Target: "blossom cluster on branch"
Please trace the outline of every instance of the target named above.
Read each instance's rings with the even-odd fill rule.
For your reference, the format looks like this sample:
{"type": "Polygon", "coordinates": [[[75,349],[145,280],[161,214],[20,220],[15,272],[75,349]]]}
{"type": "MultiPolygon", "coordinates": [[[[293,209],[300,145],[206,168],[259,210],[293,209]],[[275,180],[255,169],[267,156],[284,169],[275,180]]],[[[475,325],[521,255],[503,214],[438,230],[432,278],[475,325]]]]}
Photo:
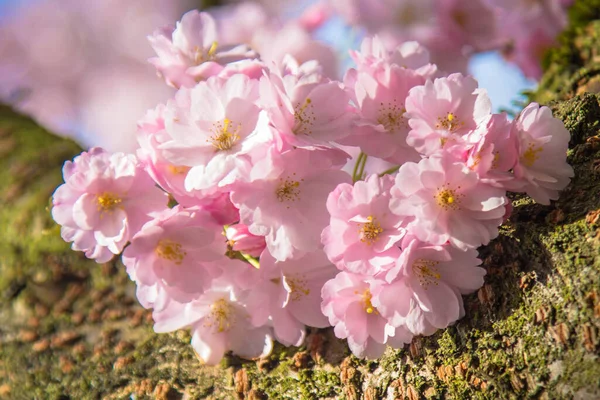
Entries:
{"type": "Polygon", "coordinates": [[[532,103],[513,122],[504,114],[492,114],[490,100],[474,79],[459,73],[444,75],[429,60],[428,51],[416,42],[405,42],[389,52],[378,37],[367,37],[359,50],[351,52],[357,68],[348,70],[342,82],[329,79],[315,59],[300,63],[290,56],[268,64],[245,45],[221,46],[212,16],[192,10],[174,28],[160,30],[150,38],[158,56],[150,61],[167,83],[180,89],[172,99],[150,111],[139,121],[137,157],[93,148],[63,166],[65,183],[54,192],[52,216],[62,226],[62,237],[89,258],[103,263],[119,253],[130,277],[136,284],[139,303],[152,310],[157,333],[188,327],[192,333],[192,345],[200,358],[208,364],[217,364],[228,350],[248,359],[269,354],[275,339],[285,345],[301,346],[308,327],[333,327],[337,337],[347,339],[351,352],[360,357],[379,358],[387,346],[400,348],[416,335],[428,335],[453,323],[465,314],[461,296],[482,287],[485,272],[475,250],[495,237],[511,209],[506,191],[523,192],[546,205],[569,183],[574,171],[565,161],[570,134],[548,108],[532,103]],[[366,159],[377,160],[382,170],[367,171],[366,159]]]}

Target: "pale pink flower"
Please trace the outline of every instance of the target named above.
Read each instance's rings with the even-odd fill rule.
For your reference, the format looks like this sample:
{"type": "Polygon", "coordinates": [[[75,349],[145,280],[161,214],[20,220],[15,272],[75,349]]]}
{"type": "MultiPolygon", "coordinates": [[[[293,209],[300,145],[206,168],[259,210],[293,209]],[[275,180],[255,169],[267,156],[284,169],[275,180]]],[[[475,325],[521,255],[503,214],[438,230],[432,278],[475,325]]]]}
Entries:
{"type": "Polygon", "coordinates": [[[567,24],[567,14],[562,0],[538,0],[534,1],[526,0],[484,0],[501,11],[501,18],[507,26],[504,26],[506,33],[512,36],[517,37],[519,33],[523,33],[533,26],[542,29],[549,35],[554,37],[564,29],[567,24]],[[512,35],[510,30],[512,28],[512,35]],[[513,30],[516,29],[518,33],[513,30]]]}
{"type": "Polygon", "coordinates": [[[498,19],[502,21],[499,34],[503,40],[503,54],[509,61],[513,62],[522,70],[526,77],[539,80],[543,72],[541,63],[545,52],[550,48],[557,45],[556,36],[567,26],[567,14],[560,0],[541,0],[537,1],[515,0],[500,1],[496,0],[486,0],[498,8],[498,19]]]}
{"type": "Polygon", "coordinates": [[[330,225],[325,228],[321,237],[325,252],[330,260],[340,269],[352,272],[373,275],[384,270],[396,260],[400,254],[400,250],[396,244],[405,234],[405,217],[400,217],[392,213],[389,208],[390,192],[394,179],[390,176],[379,177],[373,173],[366,181],[359,181],[352,185],[345,183],[339,185],[334,191],[329,194],[327,201],[327,208],[331,216],[330,225]]]}
{"type": "Polygon", "coordinates": [[[138,141],[140,145],[138,156],[145,169],[155,182],[167,192],[180,204],[186,207],[199,206],[211,214],[216,221],[223,225],[233,223],[239,219],[239,214],[237,210],[231,203],[227,192],[207,194],[197,190],[187,191],[185,187],[185,180],[192,167],[171,163],[165,156],[165,152],[161,148],[161,144],[174,141],[172,137],[165,128],[165,118],[176,118],[179,107],[189,108],[189,92],[180,91],[174,99],[168,102],[166,106],[161,104],[153,110],[149,110],[144,118],[138,122],[138,141]]]}
{"type": "Polygon", "coordinates": [[[484,268],[476,267],[482,262],[477,257],[477,251],[472,249],[465,251],[458,250],[449,245],[441,246],[433,246],[408,236],[402,241],[402,253],[394,267],[388,271],[385,278],[386,282],[380,282],[374,287],[372,303],[383,317],[387,318],[392,326],[405,326],[415,335],[423,334],[430,335],[437,329],[444,329],[465,315],[461,295],[471,293],[483,286],[485,272],[484,268]]]}
{"type": "Polygon", "coordinates": [[[413,41],[403,42],[390,51],[380,37],[376,36],[367,36],[361,43],[360,51],[351,50],[350,55],[356,64],[358,72],[370,72],[375,71],[383,67],[394,64],[400,67],[413,70],[425,79],[434,78],[437,72],[437,67],[430,63],[430,55],[428,50],[417,42],[413,41]]]}
{"type": "Polygon", "coordinates": [[[226,64],[249,58],[255,58],[256,54],[245,45],[222,47],[218,43],[216,23],[212,17],[207,13],[192,10],[183,15],[181,21],[177,23],[175,28],[171,27],[156,31],[153,35],[148,38],[158,57],[154,57],[149,60],[157,69],[158,73],[163,76],[167,83],[177,88],[182,87],[193,87],[197,82],[218,74],[226,64]]]}
{"type": "Polygon", "coordinates": [[[550,109],[535,103],[530,103],[520,114],[515,122],[518,142],[518,160],[514,168],[516,183],[525,185],[518,191],[524,191],[536,201],[542,204],[550,204],[550,200],[558,199],[560,190],[564,189],[569,183],[574,174],[573,168],[566,161],[566,154],[570,138],[570,134],[561,120],[553,117],[550,109]]]}
{"type": "Polygon", "coordinates": [[[313,32],[324,24],[330,17],[332,12],[331,7],[327,4],[325,0],[320,0],[313,4],[304,10],[298,19],[299,24],[308,32],[313,32]]]}
{"type": "Polygon", "coordinates": [[[190,191],[198,190],[205,194],[212,194],[238,178],[238,169],[249,163],[249,157],[245,155],[256,142],[247,139],[256,129],[260,110],[256,104],[258,96],[258,82],[242,74],[236,74],[225,80],[217,77],[212,77],[191,89],[181,89],[178,97],[189,98],[189,105],[182,98],[170,117],[165,119],[165,128],[171,139],[160,144],[159,149],[167,160],[174,165],[191,167],[185,178],[185,190],[190,191]]]}
{"type": "Polygon", "coordinates": [[[484,0],[437,0],[436,5],[437,23],[442,34],[453,42],[461,46],[470,46],[479,51],[483,51],[491,49],[496,43],[496,20],[493,8],[489,7],[484,0]]]}
{"type": "Polygon", "coordinates": [[[408,225],[408,232],[416,236],[419,240],[436,245],[441,245],[447,242],[462,250],[474,248],[487,243],[498,235],[498,227],[502,222],[508,200],[505,195],[505,191],[482,182],[476,173],[471,170],[463,163],[458,161],[446,154],[421,160],[418,164],[408,163],[401,166],[396,177],[396,182],[391,191],[392,199],[389,205],[392,211],[401,216],[414,216],[415,220],[408,225]]]}
{"type": "Polygon", "coordinates": [[[558,43],[555,37],[545,32],[541,29],[536,29],[529,33],[521,35],[515,38],[509,46],[509,50],[504,53],[505,58],[518,66],[526,77],[538,80],[543,76],[542,61],[546,51],[553,47],[557,46],[558,43]]]}
{"type": "Polygon", "coordinates": [[[470,137],[470,141],[475,143],[472,149],[469,151],[466,163],[469,168],[477,173],[482,181],[498,187],[503,187],[506,182],[515,179],[512,170],[517,160],[517,141],[514,126],[508,119],[506,113],[500,114],[493,114],[483,119],[470,137]]]}
{"type": "Polygon", "coordinates": [[[260,255],[266,247],[265,237],[261,236],[257,236],[250,233],[248,228],[246,225],[238,223],[229,226],[225,229],[225,233],[228,243],[233,251],[238,251],[254,257],[259,257],[260,255]]]}
{"type": "Polygon", "coordinates": [[[270,318],[274,329],[275,338],[282,344],[298,346],[302,344],[306,333],[305,326],[321,328],[329,326],[327,318],[323,315],[320,308],[321,298],[321,290],[325,282],[335,276],[336,270],[321,251],[310,253],[299,259],[282,262],[278,262],[266,250],[260,257],[260,281],[249,292],[248,296],[244,299],[248,305],[255,305],[256,312],[252,314],[252,323],[256,326],[264,325],[270,318]]]}
{"type": "Polygon", "coordinates": [[[131,240],[131,244],[126,248],[122,258],[131,279],[145,286],[159,285],[169,297],[179,302],[190,302],[210,286],[211,281],[222,273],[218,262],[225,257],[226,247],[225,240],[222,235],[222,226],[212,219],[209,214],[197,208],[185,209],[177,206],[164,212],[155,219],[145,224],[142,228],[131,240]]]}
{"type": "Polygon", "coordinates": [[[287,57],[279,66],[279,71],[273,71],[260,80],[260,88],[261,106],[265,109],[275,131],[279,149],[284,149],[292,146],[301,147],[308,147],[318,145],[327,145],[347,135],[350,129],[353,118],[353,114],[348,112],[349,106],[349,97],[339,82],[328,80],[321,75],[318,64],[313,61],[305,64],[298,64],[292,57],[287,57]]]}
{"type": "Polygon", "coordinates": [[[112,254],[119,254],[132,236],[156,213],[166,208],[167,198],[166,194],[156,187],[154,183],[139,164],[134,156],[121,153],[110,154],[99,148],[93,148],[78,156],[72,161],[67,161],[63,168],[64,184],[58,187],[53,196],[52,215],[56,222],[62,226],[62,236],[67,241],[73,241],[73,249],[85,251],[87,256],[99,262],[105,262],[112,258],[112,254]]]}
{"type": "Polygon", "coordinates": [[[424,86],[419,86],[412,89],[407,97],[405,105],[407,112],[405,116],[408,120],[411,129],[407,138],[407,143],[424,155],[431,155],[443,149],[456,145],[464,145],[467,135],[476,128],[479,122],[491,113],[491,103],[486,93],[477,89],[477,81],[471,77],[460,74],[453,74],[443,78],[439,78],[432,82],[428,80],[424,86]]]}
{"type": "Polygon", "coordinates": [[[350,24],[354,25],[358,24],[363,25],[371,32],[375,32],[387,27],[395,27],[397,36],[401,37],[402,41],[420,36],[421,31],[434,22],[435,0],[330,0],[335,10],[341,14],[350,24]]]}
{"type": "Polygon", "coordinates": [[[167,108],[175,106],[172,101],[166,106],[160,103],[154,110],[148,110],[146,114],[138,123],[137,139],[140,146],[137,152],[138,157],[147,172],[157,184],[167,192],[180,204],[187,206],[192,206],[200,203],[201,193],[189,192],[185,190],[185,179],[191,167],[180,165],[176,165],[167,160],[160,149],[161,144],[172,140],[172,138],[165,129],[165,116],[173,113],[167,108]]]}
{"type": "Polygon", "coordinates": [[[267,26],[258,30],[254,36],[254,43],[260,54],[263,61],[268,64],[276,64],[280,63],[289,55],[302,64],[309,61],[316,60],[322,67],[324,76],[333,79],[338,78],[338,58],[333,48],[321,41],[314,39],[311,34],[299,23],[295,21],[291,21],[282,26],[267,26]]]}
{"type": "Polygon", "coordinates": [[[261,3],[252,1],[244,1],[240,2],[223,4],[218,7],[214,7],[210,10],[210,14],[214,17],[217,25],[219,42],[225,45],[233,45],[241,43],[245,43],[254,50],[259,50],[256,45],[254,37],[257,30],[264,26],[268,26],[272,21],[272,15],[269,15],[269,11],[261,3]]]}
{"type": "Polygon", "coordinates": [[[323,301],[321,307],[323,312],[328,318],[330,323],[334,328],[335,337],[348,340],[348,344],[352,353],[358,357],[372,359],[380,357],[385,350],[386,344],[396,348],[400,348],[412,340],[412,335],[404,326],[395,327],[389,324],[386,318],[382,317],[378,310],[373,304],[373,295],[372,291],[377,283],[365,276],[341,271],[335,278],[325,283],[322,290],[323,301]]]}
{"type": "Polygon", "coordinates": [[[406,111],[405,102],[409,92],[413,87],[425,84],[425,79],[415,71],[394,65],[382,65],[378,68],[367,72],[351,70],[347,74],[356,76],[346,78],[354,81],[354,95],[359,116],[351,135],[343,139],[341,143],[355,146],[359,146],[364,153],[380,158],[392,163],[401,164],[407,161],[417,161],[421,158],[414,148],[407,144],[407,137],[409,130],[408,119],[404,117],[406,111]]]}
{"type": "Polygon", "coordinates": [[[183,304],[172,301],[160,311],[154,311],[153,316],[155,321],[154,330],[159,333],[169,332],[186,327],[190,327],[192,335],[191,343],[198,357],[208,365],[217,365],[228,350],[243,358],[250,359],[267,356],[272,351],[273,345],[271,328],[267,326],[254,327],[251,323],[251,316],[259,310],[249,309],[239,298],[240,291],[227,280],[220,279],[212,283],[211,287],[195,300],[189,303],[183,304]]]}
{"type": "Polygon", "coordinates": [[[276,259],[282,261],[300,256],[305,253],[317,250],[320,245],[320,234],[328,222],[329,218],[325,203],[328,195],[339,183],[351,181],[349,175],[339,170],[346,160],[345,153],[338,150],[316,150],[294,149],[280,155],[275,148],[271,148],[264,159],[256,163],[248,173],[249,182],[236,182],[231,189],[231,200],[240,211],[240,222],[248,226],[252,234],[266,237],[267,248],[276,259]]]}

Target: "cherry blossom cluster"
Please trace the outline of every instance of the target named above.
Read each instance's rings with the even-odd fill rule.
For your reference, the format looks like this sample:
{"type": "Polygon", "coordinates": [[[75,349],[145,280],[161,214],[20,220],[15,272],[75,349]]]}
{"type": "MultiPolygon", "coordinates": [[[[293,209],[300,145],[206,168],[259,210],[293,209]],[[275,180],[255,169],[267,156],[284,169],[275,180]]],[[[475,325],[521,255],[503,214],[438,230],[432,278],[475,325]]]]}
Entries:
{"type": "Polygon", "coordinates": [[[572,0],[388,0],[328,0],[327,4],[344,18],[349,24],[365,28],[367,32],[381,36],[388,46],[394,46],[408,40],[417,40],[431,51],[433,60],[445,71],[465,71],[469,56],[477,52],[501,50],[506,59],[515,63],[528,78],[538,79],[542,76],[541,59],[545,50],[555,45],[557,36],[565,27],[567,23],[566,9],[572,4],[572,0]]]}
{"type": "Polygon", "coordinates": [[[247,359],[268,355],[275,339],[285,345],[301,346],[308,327],[322,328],[332,326],[337,337],[347,340],[352,353],[360,357],[379,358],[387,346],[400,348],[416,335],[429,335],[454,323],[465,314],[461,296],[481,288],[485,273],[476,249],[498,236],[498,228],[511,212],[507,191],[525,192],[541,204],[549,204],[569,182],[574,170],[565,161],[570,134],[548,108],[531,103],[513,122],[504,114],[492,114],[490,100],[474,79],[458,73],[444,76],[430,60],[427,50],[416,42],[406,42],[388,52],[379,37],[365,38],[360,49],[351,53],[357,67],[346,72],[343,82],[329,79],[315,59],[300,63],[290,56],[268,64],[245,45],[221,46],[212,16],[192,10],[175,27],[161,30],[149,38],[158,55],[150,61],[167,83],[179,89],[173,98],[150,111],[138,122],[139,149],[136,156],[93,148],[64,165],[65,183],[54,192],[52,215],[62,227],[62,237],[88,257],[104,263],[119,253],[143,306],[152,309],[156,332],[168,332],[187,327],[191,330],[194,350],[205,363],[217,364],[228,350],[247,359]]]}

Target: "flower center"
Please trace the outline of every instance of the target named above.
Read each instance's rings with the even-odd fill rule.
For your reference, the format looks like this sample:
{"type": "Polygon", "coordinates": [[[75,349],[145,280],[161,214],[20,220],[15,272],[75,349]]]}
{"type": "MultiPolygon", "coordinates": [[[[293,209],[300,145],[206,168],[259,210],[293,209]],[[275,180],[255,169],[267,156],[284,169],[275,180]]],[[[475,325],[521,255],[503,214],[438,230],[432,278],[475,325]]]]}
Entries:
{"type": "Polygon", "coordinates": [[[207,141],[213,145],[217,151],[225,151],[230,150],[239,139],[240,139],[239,132],[241,128],[241,124],[238,124],[233,130],[233,125],[232,121],[226,118],[221,122],[214,123],[214,135],[210,137],[207,141]]]}
{"type": "Polygon", "coordinates": [[[275,193],[279,202],[292,202],[298,200],[300,193],[299,187],[301,182],[288,178],[284,179],[280,177],[280,183],[275,193]]]}
{"type": "Polygon", "coordinates": [[[316,119],[313,109],[312,100],[307,97],[303,104],[298,104],[294,109],[294,116],[295,124],[292,132],[296,135],[302,134],[306,135],[310,135],[312,132],[311,128],[314,123],[316,119]]]}
{"type": "Polygon", "coordinates": [[[181,244],[167,239],[161,239],[158,243],[155,249],[155,253],[161,258],[165,259],[174,263],[177,265],[181,265],[187,253],[183,250],[181,244]]]}
{"type": "Polygon", "coordinates": [[[310,289],[307,288],[307,281],[303,277],[299,276],[289,277],[287,275],[285,280],[291,292],[290,296],[292,301],[297,301],[301,299],[301,298],[310,294],[310,289]]]}
{"type": "Polygon", "coordinates": [[[543,148],[541,146],[536,148],[533,144],[529,144],[529,145],[527,149],[521,157],[521,163],[527,167],[532,167],[534,164],[539,158],[539,153],[541,152],[543,148]]]}
{"type": "Polygon", "coordinates": [[[207,317],[205,318],[204,325],[206,327],[214,327],[220,333],[229,331],[235,323],[235,317],[232,305],[228,301],[222,298],[215,302],[210,306],[211,310],[207,317]]]}
{"type": "MultiPolygon", "coordinates": [[[[443,189],[438,188],[438,190],[434,197],[438,205],[447,211],[450,210],[459,210],[460,199],[464,196],[462,194],[456,193],[456,191],[452,189],[446,188],[441,188],[443,189]]],[[[460,189],[460,186],[457,188],[460,189]]]]}
{"type": "Polygon", "coordinates": [[[187,174],[191,168],[186,166],[181,166],[169,165],[168,164],[167,169],[171,174],[176,175],[180,175],[187,174]]]}
{"type": "MultiPolygon", "coordinates": [[[[458,118],[455,113],[448,112],[446,116],[437,118],[436,129],[443,129],[453,133],[465,125],[465,123],[458,118]]],[[[442,146],[446,143],[443,141],[442,146]]]]}
{"type": "Polygon", "coordinates": [[[117,195],[113,193],[105,192],[98,196],[96,200],[97,204],[97,208],[102,214],[106,212],[110,213],[114,211],[115,208],[122,208],[121,204],[123,200],[117,195]]]}
{"type": "Polygon", "coordinates": [[[213,60],[218,46],[218,42],[214,41],[211,46],[206,53],[206,56],[204,53],[204,49],[199,47],[200,46],[195,46],[193,50],[193,60],[196,65],[199,65],[207,61],[213,60]]]}
{"type": "Polygon", "coordinates": [[[397,130],[403,127],[407,127],[407,123],[403,115],[406,111],[403,105],[397,105],[395,98],[394,101],[390,103],[380,103],[379,112],[379,117],[377,118],[377,122],[382,125],[383,125],[387,132],[393,133],[397,130]]]}
{"type": "Polygon", "coordinates": [[[377,316],[379,314],[377,310],[372,304],[371,299],[372,301],[372,295],[369,289],[366,289],[363,293],[361,297],[362,299],[364,310],[369,314],[373,314],[374,312],[377,316]]]}
{"type": "Polygon", "coordinates": [[[378,222],[377,222],[376,218],[371,215],[367,217],[367,222],[363,224],[359,231],[360,237],[361,242],[365,243],[369,246],[373,244],[374,242],[378,240],[379,234],[383,232],[383,230],[378,222]]]}
{"type": "Polygon", "coordinates": [[[438,261],[427,260],[421,259],[417,259],[412,265],[412,270],[417,276],[420,284],[426,289],[427,289],[429,285],[433,284],[437,286],[441,276],[437,269],[438,261]]]}

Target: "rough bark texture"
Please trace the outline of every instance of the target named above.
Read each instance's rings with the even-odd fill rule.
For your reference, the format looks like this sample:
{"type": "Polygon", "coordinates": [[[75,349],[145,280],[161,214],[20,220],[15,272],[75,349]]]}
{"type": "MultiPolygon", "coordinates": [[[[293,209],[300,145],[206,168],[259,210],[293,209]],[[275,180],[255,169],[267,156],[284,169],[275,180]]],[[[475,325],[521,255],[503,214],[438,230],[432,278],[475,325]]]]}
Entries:
{"type": "Polygon", "coordinates": [[[419,399],[423,398],[490,399],[599,399],[600,391],[600,104],[600,25],[600,0],[581,0],[572,11],[573,26],[562,36],[562,46],[547,56],[547,73],[532,99],[551,106],[573,134],[568,158],[577,175],[558,201],[550,206],[537,205],[525,196],[514,196],[514,213],[495,241],[479,250],[488,273],[484,288],[465,298],[466,317],[457,324],[430,337],[419,337],[402,351],[389,350],[379,361],[362,361],[351,356],[344,343],[333,336],[331,330],[313,330],[303,348],[277,347],[268,359],[249,361],[229,356],[217,367],[202,366],[191,349],[188,332],[158,335],[152,332],[150,314],[136,304],[132,285],[119,262],[99,265],[83,258],[60,239],[58,227],[51,220],[48,207],[50,194],[61,181],[60,166],[81,150],[72,142],[54,137],[28,119],[0,106],[0,365],[0,398],[30,399],[145,398],[174,399],[188,398],[309,399],[333,398],[350,399],[419,399]]]}

